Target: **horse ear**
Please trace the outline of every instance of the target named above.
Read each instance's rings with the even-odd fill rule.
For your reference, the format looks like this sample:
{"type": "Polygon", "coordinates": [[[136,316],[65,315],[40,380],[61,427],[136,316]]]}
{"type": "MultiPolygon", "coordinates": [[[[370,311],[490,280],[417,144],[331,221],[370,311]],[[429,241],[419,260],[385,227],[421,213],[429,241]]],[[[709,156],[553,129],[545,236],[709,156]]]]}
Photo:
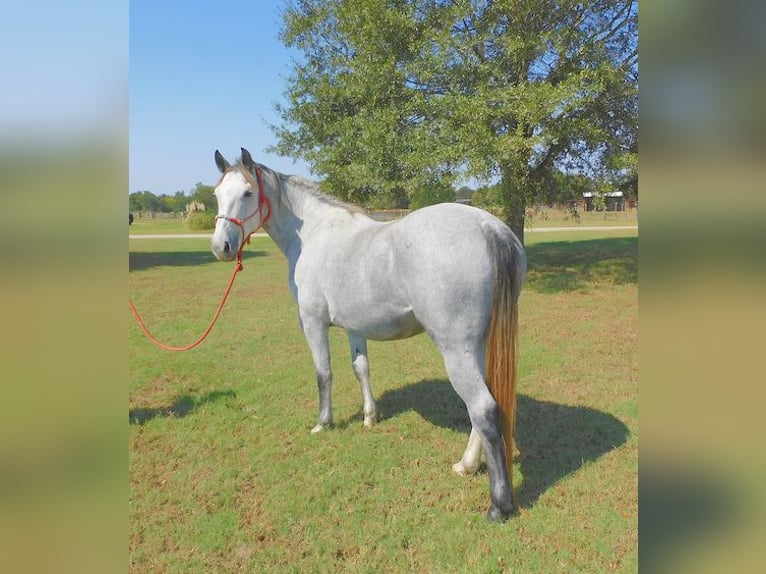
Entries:
{"type": "Polygon", "coordinates": [[[252,170],[254,163],[249,151],[245,148],[241,148],[241,159],[242,163],[249,171],[252,170]]]}
{"type": "Polygon", "coordinates": [[[230,167],[230,165],[227,161],[217,149],[215,152],[215,162],[220,172],[223,173],[227,171],[230,167]]]}

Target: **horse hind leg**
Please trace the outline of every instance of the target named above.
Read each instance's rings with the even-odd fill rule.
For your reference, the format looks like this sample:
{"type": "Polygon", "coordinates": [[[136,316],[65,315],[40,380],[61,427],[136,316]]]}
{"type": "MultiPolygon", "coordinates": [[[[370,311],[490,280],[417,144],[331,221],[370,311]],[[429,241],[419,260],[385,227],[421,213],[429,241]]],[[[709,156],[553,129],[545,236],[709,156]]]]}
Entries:
{"type": "MultiPolygon", "coordinates": [[[[513,513],[512,488],[507,466],[503,438],[499,424],[499,408],[486,385],[480,365],[480,357],[478,353],[473,356],[460,352],[448,352],[443,352],[448,374],[453,387],[466,405],[473,429],[480,438],[481,446],[485,456],[489,476],[491,505],[486,517],[491,521],[500,521],[506,519],[513,513]]],[[[468,457],[475,456],[475,447],[468,457]]]]}
{"type": "Polygon", "coordinates": [[[367,340],[363,337],[350,333],[348,334],[351,351],[352,368],[359,383],[363,397],[364,427],[372,427],[378,420],[378,412],[373,396],[369,379],[369,365],[367,349],[367,340]]]}
{"type": "Polygon", "coordinates": [[[481,399],[478,405],[468,407],[472,422],[481,438],[489,476],[491,505],[487,513],[487,518],[492,521],[502,521],[509,517],[514,511],[512,495],[512,487],[507,465],[503,436],[498,425],[499,415],[497,405],[490,395],[489,400],[481,399]]]}

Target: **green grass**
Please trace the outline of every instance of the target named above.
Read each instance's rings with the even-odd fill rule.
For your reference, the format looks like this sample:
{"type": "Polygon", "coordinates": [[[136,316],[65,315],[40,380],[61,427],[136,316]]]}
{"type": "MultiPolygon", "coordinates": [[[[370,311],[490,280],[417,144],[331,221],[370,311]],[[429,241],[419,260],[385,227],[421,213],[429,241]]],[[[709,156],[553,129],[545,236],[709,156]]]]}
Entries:
{"type": "Polygon", "coordinates": [[[191,228],[188,220],[177,218],[168,219],[158,218],[154,219],[148,218],[136,218],[133,223],[129,227],[129,235],[160,234],[185,234],[198,232],[204,234],[210,234],[210,230],[204,231],[198,231],[191,228]]]}
{"type": "MultiPolygon", "coordinates": [[[[426,335],[390,343],[370,343],[371,376],[382,419],[374,429],[362,428],[361,395],[349,364],[346,335],[332,329],[335,429],[312,436],[317,404],[313,366],[286,283],[286,261],[268,238],[254,238],[226,307],[207,341],[189,353],[172,353],[153,348],[129,316],[129,569],[133,572],[630,572],[637,571],[638,376],[637,371],[637,232],[619,231],[531,233],[527,236],[530,270],[520,309],[521,350],[517,442],[522,454],[514,469],[514,481],[521,513],[503,525],[488,524],[483,517],[489,503],[487,475],[460,478],[449,470],[465,448],[469,426],[465,408],[447,382],[442,361],[426,335]]],[[[195,339],[210,320],[234,265],[214,261],[207,239],[143,240],[130,242],[129,293],[156,337],[177,346],[195,339]]]]}

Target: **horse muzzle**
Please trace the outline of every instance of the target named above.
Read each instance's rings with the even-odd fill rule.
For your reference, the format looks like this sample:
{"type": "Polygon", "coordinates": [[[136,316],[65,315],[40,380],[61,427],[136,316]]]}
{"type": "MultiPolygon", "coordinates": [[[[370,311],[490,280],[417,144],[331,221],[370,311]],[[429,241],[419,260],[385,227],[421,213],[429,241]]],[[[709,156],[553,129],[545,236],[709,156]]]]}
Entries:
{"type": "MultiPolygon", "coordinates": [[[[243,241],[243,231],[241,224],[236,227],[232,225],[222,225],[218,221],[211,242],[211,248],[212,252],[218,260],[227,261],[234,259],[238,252],[243,241]]],[[[230,222],[230,218],[220,218],[230,222]]]]}

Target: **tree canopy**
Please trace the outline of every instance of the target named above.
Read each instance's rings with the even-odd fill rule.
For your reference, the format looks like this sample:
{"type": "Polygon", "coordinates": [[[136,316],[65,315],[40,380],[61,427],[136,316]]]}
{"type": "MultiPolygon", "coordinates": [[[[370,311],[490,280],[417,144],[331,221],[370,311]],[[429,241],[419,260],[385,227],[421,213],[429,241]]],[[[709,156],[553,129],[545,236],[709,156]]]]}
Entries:
{"type": "Polygon", "coordinates": [[[282,41],[302,53],[287,81],[287,105],[277,107],[282,124],[272,126],[279,141],[273,151],[311,162],[327,190],[348,200],[371,204],[376,196],[441,197],[435,191],[467,177],[498,182],[506,221],[523,238],[524,207],[560,172],[577,172],[630,181],[637,172],[637,2],[622,0],[604,0],[587,2],[540,0],[291,0],[283,12],[282,41]]]}
{"type": "Polygon", "coordinates": [[[157,196],[153,193],[143,189],[142,191],[134,192],[129,195],[129,211],[134,212],[144,211],[169,212],[172,210],[164,199],[168,196],[157,196]]]}

